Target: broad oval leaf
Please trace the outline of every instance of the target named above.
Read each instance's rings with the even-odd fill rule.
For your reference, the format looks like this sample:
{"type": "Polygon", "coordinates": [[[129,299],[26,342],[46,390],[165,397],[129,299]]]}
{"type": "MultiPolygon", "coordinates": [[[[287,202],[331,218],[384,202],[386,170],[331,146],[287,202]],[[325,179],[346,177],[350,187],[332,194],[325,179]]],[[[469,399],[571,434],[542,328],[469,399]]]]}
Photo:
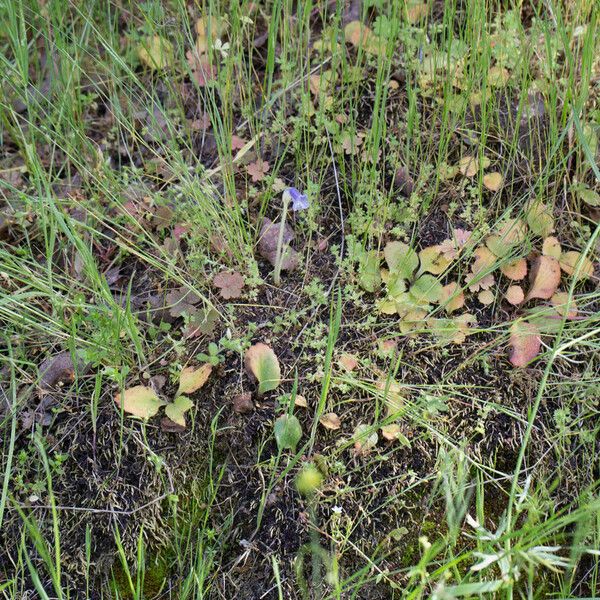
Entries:
{"type": "Polygon", "coordinates": [[[561,272],[559,264],[557,260],[551,257],[542,255],[536,258],[532,266],[530,276],[531,286],[526,299],[529,300],[534,298],[545,299],[550,299],[554,294],[560,283],[561,272]]]}
{"type": "Polygon", "coordinates": [[[509,343],[511,348],[510,357],[510,361],[514,366],[519,367],[524,366],[533,360],[539,352],[541,345],[541,339],[539,329],[534,325],[525,321],[518,321],[513,323],[510,329],[510,338],[509,343]]]}
{"type": "Polygon", "coordinates": [[[125,390],[121,393],[117,393],[115,397],[115,401],[120,408],[125,412],[144,419],[148,419],[156,415],[159,409],[165,402],[159,398],[154,390],[150,387],[139,385],[125,390]]]}
{"type": "Polygon", "coordinates": [[[205,385],[212,371],[212,365],[207,363],[196,369],[192,367],[187,367],[182,370],[180,374],[179,389],[178,387],[177,395],[184,394],[189,394],[193,393],[205,385]]]}
{"type": "Polygon", "coordinates": [[[551,211],[547,205],[538,202],[530,205],[527,210],[527,216],[526,214],[527,223],[533,233],[542,237],[546,237],[554,231],[554,220],[551,211]]]}
{"type": "Polygon", "coordinates": [[[561,256],[562,251],[560,243],[558,239],[554,236],[550,236],[544,239],[542,249],[542,254],[559,260],[561,256]]]}
{"type": "Polygon", "coordinates": [[[464,292],[459,288],[458,283],[455,281],[449,283],[442,288],[442,292],[440,302],[444,307],[447,313],[449,314],[463,307],[465,303],[465,299],[464,292]]]}
{"type": "Polygon", "coordinates": [[[366,291],[372,293],[378,289],[381,283],[380,260],[378,252],[373,250],[364,254],[359,263],[359,285],[366,291]]]}
{"type": "Polygon", "coordinates": [[[594,267],[592,262],[587,258],[582,256],[581,253],[574,251],[569,251],[562,254],[560,258],[560,268],[569,275],[574,275],[579,267],[578,277],[580,278],[586,279],[592,276],[594,272],[594,267]],[[578,268],[578,265],[580,259],[581,262],[578,268]]]}
{"type": "Polygon", "coordinates": [[[503,275],[512,280],[520,280],[524,279],[527,274],[527,263],[524,258],[520,258],[516,260],[506,264],[502,265],[500,269],[503,275]]]}
{"type": "Polygon", "coordinates": [[[329,412],[331,413],[326,413],[321,416],[319,420],[320,424],[326,428],[332,430],[338,430],[341,426],[341,422],[337,414],[333,412],[329,412]]]}
{"type": "Polygon", "coordinates": [[[387,243],[384,249],[384,255],[390,271],[397,274],[402,278],[406,279],[410,279],[420,263],[416,252],[406,244],[398,241],[392,241],[387,243]]]}
{"type": "Polygon", "coordinates": [[[274,428],[274,434],[279,450],[289,449],[295,453],[296,447],[302,436],[302,429],[299,420],[293,415],[288,415],[287,413],[282,415],[275,421],[274,428]]]}
{"type": "Polygon", "coordinates": [[[524,301],[524,294],[523,290],[520,286],[514,285],[508,288],[505,295],[506,300],[512,305],[518,305],[524,301]]]}
{"type": "Polygon", "coordinates": [[[410,289],[410,294],[419,302],[435,303],[439,301],[442,296],[442,285],[436,278],[431,275],[425,274],[418,278],[413,284],[410,289]]]}
{"type": "Polygon", "coordinates": [[[277,357],[273,350],[267,345],[263,343],[257,343],[252,346],[246,351],[245,360],[245,364],[247,371],[255,377],[259,384],[258,393],[261,394],[275,389],[279,386],[281,378],[280,365],[277,357]]]}
{"type": "Polygon", "coordinates": [[[434,275],[438,275],[444,272],[451,263],[451,262],[443,253],[443,249],[441,245],[434,245],[423,249],[419,252],[420,268],[422,272],[428,272],[434,275]]]}

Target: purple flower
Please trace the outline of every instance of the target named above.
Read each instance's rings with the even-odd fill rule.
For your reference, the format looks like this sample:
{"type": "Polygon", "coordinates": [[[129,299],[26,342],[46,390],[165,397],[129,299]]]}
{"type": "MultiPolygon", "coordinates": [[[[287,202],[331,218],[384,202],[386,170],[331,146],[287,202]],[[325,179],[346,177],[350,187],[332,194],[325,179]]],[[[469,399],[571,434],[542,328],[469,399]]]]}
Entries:
{"type": "Polygon", "coordinates": [[[284,195],[287,195],[292,202],[292,211],[296,212],[298,211],[305,210],[309,208],[309,203],[307,195],[301,193],[298,189],[294,187],[290,187],[284,191],[284,195]]]}

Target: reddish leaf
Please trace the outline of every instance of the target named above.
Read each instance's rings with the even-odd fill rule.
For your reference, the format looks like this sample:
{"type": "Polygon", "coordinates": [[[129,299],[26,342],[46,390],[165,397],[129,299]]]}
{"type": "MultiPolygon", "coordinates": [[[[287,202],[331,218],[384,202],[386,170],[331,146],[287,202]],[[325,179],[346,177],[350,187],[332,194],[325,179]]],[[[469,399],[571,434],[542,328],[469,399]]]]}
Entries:
{"type": "MultiPolygon", "coordinates": [[[[258,248],[260,255],[267,259],[275,267],[277,256],[277,247],[279,239],[280,223],[274,223],[269,219],[265,217],[262,223],[258,248]]],[[[287,223],[285,223],[283,232],[281,258],[281,270],[293,270],[298,267],[300,258],[298,253],[288,245],[294,238],[294,233],[287,223]]]]}
{"type": "Polygon", "coordinates": [[[254,162],[247,165],[246,169],[248,174],[250,175],[253,182],[260,182],[264,178],[266,174],[269,170],[269,163],[259,158],[254,162]]]}
{"type": "Polygon", "coordinates": [[[213,280],[213,284],[218,288],[220,288],[220,294],[223,299],[239,298],[241,296],[242,290],[245,284],[244,278],[240,273],[234,272],[223,272],[216,275],[213,280]]]}
{"type": "Polygon", "coordinates": [[[539,329],[532,324],[525,321],[517,321],[510,327],[510,338],[509,343],[511,348],[510,357],[510,361],[514,367],[523,367],[536,357],[539,352],[541,345],[541,339],[539,329]]]}
{"type": "Polygon", "coordinates": [[[519,286],[513,285],[508,288],[506,292],[505,297],[508,302],[513,305],[517,305],[523,302],[524,298],[524,294],[523,289],[519,286]]]}

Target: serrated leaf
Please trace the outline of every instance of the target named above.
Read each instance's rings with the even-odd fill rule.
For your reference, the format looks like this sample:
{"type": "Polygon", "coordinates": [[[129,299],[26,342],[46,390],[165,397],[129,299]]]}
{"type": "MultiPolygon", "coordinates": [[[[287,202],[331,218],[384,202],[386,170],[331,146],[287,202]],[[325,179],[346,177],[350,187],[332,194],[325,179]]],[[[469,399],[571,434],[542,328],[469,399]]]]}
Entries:
{"type": "Polygon", "coordinates": [[[257,343],[252,346],[246,351],[245,360],[246,370],[255,377],[259,384],[258,393],[261,394],[275,389],[279,386],[281,377],[279,362],[275,353],[269,346],[263,343],[257,343]]]}
{"type": "Polygon", "coordinates": [[[513,285],[508,288],[505,295],[506,300],[512,305],[517,305],[521,304],[524,300],[524,293],[523,289],[519,286],[513,285]]]}
{"type": "Polygon", "coordinates": [[[176,395],[185,394],[189,394],[193,393],[205,385],[212,371],[212,365],[206,363],[196,369],[193,367],[187,367],[182,370],[180,374],[179,387],[176,395]]]}
{"type": "Polygon", "coordinates": [[[279,450],[289,449],[295,453],[296,447],[302,436],[302,428],[298,419],[293,415],[288,415],[287,413],[282,415],[275,421],[274,428],[274,434],[279,450]]]}
{"type": "Polygon", "coordinates": [[[528,269],[526,260],[523,258],[521,258],[516,260],[509,263],[503,264],[500,269],[503,275],[512,280],[520,280],[524,279],[527,274],[528,269]]]}
{"type": "Polygon", "coordinates": [[[117,393],[115,397],[115,403],[127,413],[144,419],[148,419],[156,415],[160,407],[164,405],[164,401],[160,399],[152,388],[140,385],[124,390],[123,393],[117,393]]]}
{"type": "Polygon", "coordinates": [[[519,367],[524,366],[533,360],[539,352],[541,345],[541,339],[539,329],[534,325],[525,321],[517,321],[511,325],[509,343],[511,348],[510,361],[514,366],[519,367]]]}
{"type": "Polygon", "coordinates": [[[542,299],[550,299],[555,292],[559,285],[561,276],[559,264],[557,260],[551,257],[542,255],[536,258],[531,268],[530,276],[531,286],[527,296],[526,300],[537,298],[542,299]]]}
{"type": "Polygon", "coordinates": [[[398,241],[393,241],[387,243],[384,249],[384,256],[390,270],[390,272],[398,274],[402,279],[410,279],[420,263],[416,252],[406,244],[398,241]]]}
{"type": "Polygon", "coordinates": [[[465,299],[463,291],[459,287],[457,282],[450,282],[442,288],[442,293],[440,299],[440,303],[449,314],[463,307],[465,303],[465,299]]]}
{"type": "Polygon", "coordinates": [[[416,300],[420,302],[435,303],[439,301],[442,296],[442,285],[436,278],[431,275],[426,274],[419,277],[413,284],[410,289],[410,293],[416,300]]]}
{"type": "Polygon", "coordinates": [[[175,423],[183,427],[187,426],[184,415],[188,411],[193,407],[193,402],[186,396],[181,395],[176,397],[172,403],[166,405],[165,410],[166,415],[175,423]]]}

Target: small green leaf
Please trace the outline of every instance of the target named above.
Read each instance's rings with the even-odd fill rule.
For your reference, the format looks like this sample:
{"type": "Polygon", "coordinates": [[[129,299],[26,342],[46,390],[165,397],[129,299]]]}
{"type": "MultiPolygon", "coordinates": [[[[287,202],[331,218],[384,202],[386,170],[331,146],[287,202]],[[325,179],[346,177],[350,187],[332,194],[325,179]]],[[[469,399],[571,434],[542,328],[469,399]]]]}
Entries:
{"type": "Polygon", "coordinates": [[[258,393],[261,394],[275,389],[279,386],[281,377],[279,362],[274,352],[270,347],[263,343],[257,343],[248,349],[245,356],[245,364],[247,371],[255,377],[259,384],[258,393]]]}
{"type": "Polygon", "coordinates": [[[554,221],[551,210],[547,205],[538,202],[530,205],[527,210],[526,219],[529,226],[533,233],[542,237],[546,237],[554,231],[554,221]]]}
{"type": "Polygon", "coordinates": [[[298,443],[302,436],[302,429],[299,420],[293,415],[288,415],[287,413],[282,415],[275,421],[274,428],[274,434],[279,450],[289,449],[294,453],[298,443]]]}
{"type": "Polygon", "coordinates": [[[590,206],[595,207],[600,207],[600,194],[594,190],[583,184],[579,184],[572,186],[572,190],[578,197],[578,198],[590,206]]]}
{"type": "Polygon", "coordinates": [[[379,256],[377,252],[372,250],[364,254],[359,263],[359,285],[366,291],[372,293],[378,289],[381,283],[380,264],[379,256]]]}
{"type": "Polygon", "coordinates": [[[443,287],[436,277],[431,276],[433,275],[424,274],[414,282],[410,289],[410,294],[419,302],[435,303],[439,301],[442,295],[443,287]]]}
{"type": "Polygon", "coordinates": [[[174,401],[165,407],[165,413],[172,421],[185,428],[186,424],[184,414],[193,407],[193,403],[187,396],[177,396],[174,401]]]}
{"type": "Polygon", "coordinates": [[[387,243],[384,249],[384,255],[390,271],[399,275],[405,279],[410,279],[417,268],[419,264],[419,259],[417,253],[407,245],[398,241],[392,241],[387,243]]]}

